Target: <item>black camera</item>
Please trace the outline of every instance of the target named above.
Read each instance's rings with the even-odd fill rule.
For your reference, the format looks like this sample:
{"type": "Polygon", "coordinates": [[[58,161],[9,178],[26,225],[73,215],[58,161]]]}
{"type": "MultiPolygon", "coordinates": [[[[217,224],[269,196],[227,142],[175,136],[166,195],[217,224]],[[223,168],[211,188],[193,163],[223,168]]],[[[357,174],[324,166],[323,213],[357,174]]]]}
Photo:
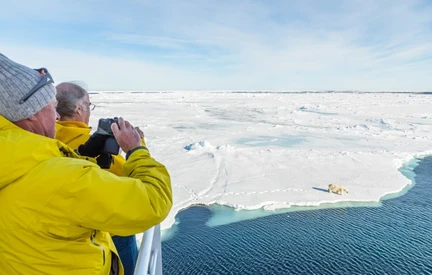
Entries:
{"type": "Polygon", "coordinates": [[[118,118],[116,117],[112,118],[103,118],[99,119],[99,121],[97,131],[99,134],[106,135],[113,135],[112,128],[111,130],[111,125],[114,123],[118,123],[118,118]]]}
{"type": "Polygon", "coordinates": [[[106,139],[104,146],[103,153],[105,153],[113,155],[118,155],[120,148],[114,136],[112,131],[111,126],[114,123],[118,123],[118,119],[119,118],[115,117],[113,118],[109,118],[105,119],[103,118],[99,119],[98,127],[96,132],[98,133],[98,134],[110,136],[106,139]]]}

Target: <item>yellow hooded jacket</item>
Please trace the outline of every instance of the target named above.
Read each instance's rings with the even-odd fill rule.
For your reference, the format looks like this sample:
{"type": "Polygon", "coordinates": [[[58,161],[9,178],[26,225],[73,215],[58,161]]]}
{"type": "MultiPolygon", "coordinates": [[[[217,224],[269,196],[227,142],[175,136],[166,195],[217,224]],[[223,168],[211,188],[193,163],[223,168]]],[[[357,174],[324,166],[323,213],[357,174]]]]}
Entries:
{"type": "MultiPolygon", "coordinates": [[[[0,115],[0,269],[0,274],[110,274],[111,260],[116,251],[108,232],[122,236],[132,235],[142,232],[159,223],[167,216],[172,205],[172,194],[170,177],[165,167],[153,159],[145,148],[139,148],[133,152],[123,166],[124,172],[130,177],[120,177],[101,169],[95,163],[77,155],[66,145],[60,141],[31,133],[19,128],[0,115]]],[[[121,263],[119,274],[123,274],[121,263]]]]}

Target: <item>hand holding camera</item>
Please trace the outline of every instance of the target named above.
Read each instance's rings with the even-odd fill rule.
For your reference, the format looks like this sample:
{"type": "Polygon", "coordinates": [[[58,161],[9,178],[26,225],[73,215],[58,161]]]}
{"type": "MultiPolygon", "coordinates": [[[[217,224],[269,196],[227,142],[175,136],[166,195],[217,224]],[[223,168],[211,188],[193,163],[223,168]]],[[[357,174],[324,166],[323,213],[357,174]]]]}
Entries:
{"type": "Polygon", "coordinates": [[[111,124],[111,128],[115,138],[123,151],[127,153],[128,152],[132,149],[136,147],[141,146],[140,134],[137,131],[128,121],[126,121],[121,117],[119,117],[117,123],[115,123],[111,124]]]}
{"type": "Polygon", "coordinates": [[[135,128],[127,121],[125,121],[121,118],[114,118],[100,119],[97,130],[89,139],[86,143],[79,146],[77,150],[80,155],[92,157],[97,157],[97,163],[102,168],[110,168],[112,161],[112,155],[118,155],[120,147],[126,153],[130,150],[138,146],[141,146],[141,142],[140,137],[144,135],[142,131],[135,128]]]}

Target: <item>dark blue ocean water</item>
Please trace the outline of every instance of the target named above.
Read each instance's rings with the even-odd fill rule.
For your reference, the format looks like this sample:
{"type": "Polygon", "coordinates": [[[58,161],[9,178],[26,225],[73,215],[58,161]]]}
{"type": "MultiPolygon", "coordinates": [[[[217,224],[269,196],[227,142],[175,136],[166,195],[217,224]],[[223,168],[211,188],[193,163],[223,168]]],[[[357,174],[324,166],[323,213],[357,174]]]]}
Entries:
{"type": "Polygon", "coordinates": [[[179,223],[175,235],[170,239],[162,243],[164,275],[195,274],[361,274],[432,274],[432,156],[422,160],[415,169],[415,185],[405,194],[399,197],[382,201],[382,207],[333,208],[280,214],[210,228],[204,224],[212,214],[208,207],[192,207],[178,214],[179,223]]]}

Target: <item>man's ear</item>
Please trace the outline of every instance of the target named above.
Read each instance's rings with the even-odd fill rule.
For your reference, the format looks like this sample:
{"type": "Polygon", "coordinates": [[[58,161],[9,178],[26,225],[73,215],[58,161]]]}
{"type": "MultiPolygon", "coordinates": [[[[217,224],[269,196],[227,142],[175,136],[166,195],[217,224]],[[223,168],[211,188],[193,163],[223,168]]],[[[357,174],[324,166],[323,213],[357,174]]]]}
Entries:
{"type": "Polygon", "coordinates": [[[78,103],[75,109],[75,113],[80,114],[83,110],[82,105],[79,103],[78,103]]]}

